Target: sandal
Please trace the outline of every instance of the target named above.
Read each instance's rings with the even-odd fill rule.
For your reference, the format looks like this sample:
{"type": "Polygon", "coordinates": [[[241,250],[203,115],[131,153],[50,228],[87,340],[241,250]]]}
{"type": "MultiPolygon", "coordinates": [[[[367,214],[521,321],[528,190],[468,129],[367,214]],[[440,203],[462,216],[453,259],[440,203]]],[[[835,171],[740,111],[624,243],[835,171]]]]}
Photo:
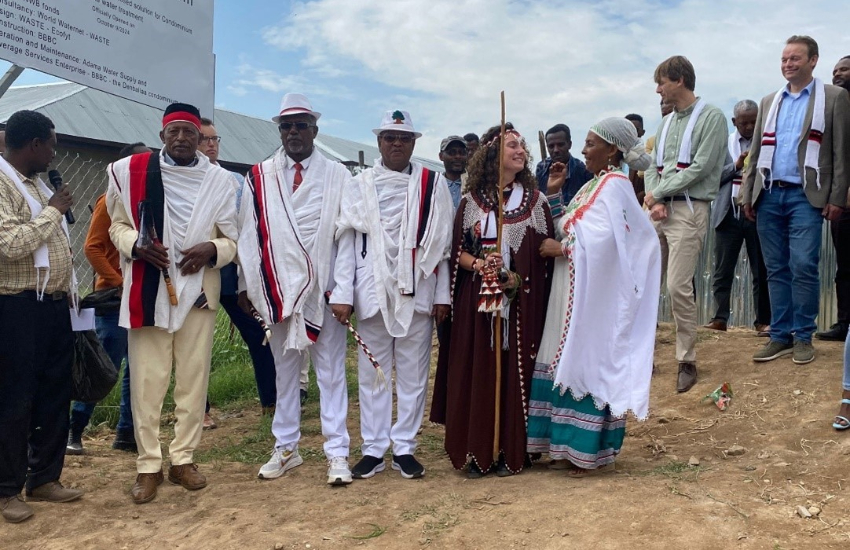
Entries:
{"type": "MultiPolygon", "coordinates": [[[[832,427],[837,431],[842,431],[850,429],[850,419],[844,416],[836,415],[834,419],[844,421],[844,424],[840,424],[839,422],[833,422],[832,427]]],[[[842,399],[841,402],[842,405],[846,404],[850,406],[850,399],[842,399]]]]}
{"type": "Polygon", "coordinates": [[[566,475],[569,477],[578,478],[582,478],[587,476],[591,470],[586,469],[577,467],[578,466],[574,466],[566,471],[566,475]]]}

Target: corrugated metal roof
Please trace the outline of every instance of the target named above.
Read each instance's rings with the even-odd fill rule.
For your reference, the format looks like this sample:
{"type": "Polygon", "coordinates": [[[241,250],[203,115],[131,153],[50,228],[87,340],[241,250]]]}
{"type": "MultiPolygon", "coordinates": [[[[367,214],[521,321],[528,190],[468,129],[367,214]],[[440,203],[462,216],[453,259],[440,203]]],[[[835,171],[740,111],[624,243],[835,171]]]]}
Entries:
{"type": "MultiPolygon", "coordinates": [[[[364,163],[368,166],[372,166],[375,160],[381,157],[377,146],[364,144],[324,134],[320,132],[314,142],[321,152],[328,157],[344,162],[352,162],[357,163],[359,158],[359,151],[364,151],[364,163]]],[[[418,161],[428,168],[440,172],[444,169],[442,163],[414,156],[414,160],[418,161]]]]}
{"type": "MultiPolygon", "coordinates": [[[[4,123],[15,112],[23,109],[39,111],[52,119],[59,134],[120,144],[142,142],[155,149],[161,146],[159,135],[162,113],[157,109],[75,83],[53,83],[10,88],[0,99],[0,122],[4,123]]],[[[221,161],[250,165],[269,157],[280,145],[279,133],[274,122],[221,109],[215,109],[214,121],[218,132],[222,137],[220,156],[221,161]]],[[[358,151],[364,150],[366,165],[371,165],[379,153],[377,147],[319,133],[315,146],[329,158],[342,162],[358,163],[358,151]]],[[[421,162],[431,169],[442,171],[441,163],[416,157],[421,162]]]]}

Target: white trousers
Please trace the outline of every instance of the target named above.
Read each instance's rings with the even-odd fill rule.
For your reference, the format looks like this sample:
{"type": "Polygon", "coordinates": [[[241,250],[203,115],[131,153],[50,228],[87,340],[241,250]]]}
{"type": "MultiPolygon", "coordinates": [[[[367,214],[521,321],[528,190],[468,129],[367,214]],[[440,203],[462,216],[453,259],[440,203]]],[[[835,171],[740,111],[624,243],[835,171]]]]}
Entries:
{"type": "Polygon", "coordinates": [[[172,333],[152,326],[128,330],[128,358],[133,367],[133,375],[130,379],[131,399],[135,438],[138,446],[137,471],[141,473],[157,473],[162,467],[162,456],[159,438],[160,419],[163,402],[170,383],[172,367],[174,371],[175,385],[173,395],[175,403],[175,415],[174,438],[169,447],[170,460],[174,466],[193,463],[193,453],[201,438],[210,367],[216,312],[192,308],[179,331],[172,333]]]}
{"type": "Polygon", "coordinates": [[[322,330],[317,341],[304,352],[283,348],[285,333],[281,325],[272,326],[272,339],[270,343],[274,355],[276,371],[277,402],[271,430],[276,440],[276,447],[292,451],[297,447],[301,436],[300,379],[308,364],[309,357],[312,361],[320,394],[320,412],[322,433],[325,438],[324,451],[327,458],[338,456],[348,457],[350,441],[346,423],[348,403],[345,363],[347,336],[347,329],[333,318],[329,307],[327,306],[322,330]]]}
{"type": "Polygon", "coordinates": [[[393,454],[398,455],[414,454],[417,445],[416,436],[423,420],[428,384],[432,343],[433,319],[430,315],[414,313],[407,336],[398,338],[391,337],[386,329],[383,316],[379,313],[372,317],[358,322],[358,331],[380,365],[386,379],[390,384],[390,389],[375,386],[376,371],[361,349],[358,354],[359,392],[361,414],[362,454],[382,458],[392,444],[393,454]],[[392,378],[395,365],[395,390],[397,398],[397,415],[395,424],[392,423],[393,409],[392,378]]]}

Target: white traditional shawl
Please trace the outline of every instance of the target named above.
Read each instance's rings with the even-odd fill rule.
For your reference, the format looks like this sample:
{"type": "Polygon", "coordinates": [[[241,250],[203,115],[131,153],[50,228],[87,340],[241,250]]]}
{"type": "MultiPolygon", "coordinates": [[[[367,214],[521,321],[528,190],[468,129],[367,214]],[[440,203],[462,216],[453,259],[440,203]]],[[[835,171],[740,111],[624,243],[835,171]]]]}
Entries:
{"type": "MultiPolygon", "coordinates": [[[[160,167],[165,196],[169,186],[194,184],[199,187],[198,197],[193,207],[182,245],[183,250],[208,241],[215,226],[225,236],[235,241],[237,237],[235,202],[235,175],[222,168],[211,164],[206,156],[198,153],[196,166],[171,166],[162,159],[163,149],[160,153],[160,167]]],[[[160,277],[154,315],[154,325],[171,333],[180,329],[188,314],[203,290],[203,276],[208,266],[191,275],[182,275],[177,267],[183,256],[174,244],[175,232],[168,205],[163,208],[163,234],[160,240],[169,253],[169,272],[178,300],[178,306],[171,306],[164,282],[160,277]]],[[[130,185],[130,157],[114,162],[107,171],[110,178],[110,193],[119,198],[131,223],[136,231],[133,213],[138,205],[132,205],[130,185]]],[[[133,269],[123,269],[123,289],[119,325],[130,329],[129,306],[133,269]]]]}
{"type": "MultiPolygon", "coordinates": [[[[36,271],[37,283],[36,293],[38,300],[43,300],[43,295],[50,278],[50,271],[48,247],[45,241],[33,253],[34,267],[36,271]],[[42,279],[42,270],[44,274],[42,279]]],[[[8,163],[4,158],[0,155],[0,171],[10,178],[30,208],[32,221],[42,212],[43,208],[39,201],[30,194],[19,177],[17,170],[8,163]]],[[[77,281],[75,271],[72,265],[70,291],[75,309],[78,301],[77,288],[77,281]]],[[[40,178],[36,176],[35,183],[46,197],[50,198],[53,194],[40,178]]],[[[70,248],[70,239],[68,226],[63,216],[61,224],[62,229],[68,239],[70,248]]]]}
{"type": "MultiPolygon", "coordinates": [[[[697,101],[689,118],[682,137],[682,141],[680,145],[675,171],[679,172],[690,166],[692,162],[692,144],[694,128],[706,104],[704,100],[700,98],[697,101]]],[[[656,150],[656,167],[660,178],[663,170],[663,161],[665,150],[667,135],[673,119],[677,113],[672,113],[666,117],[656,150]]],[[[693,208],[687,189],[683,193],[685,196],[687,205],[692,212],[693,208]]]]}
{"type": "Polygon", "coordinates": [[[254,185],[245,185],[239,216],[239,234],[238,249],[244,286],[251,301],[262,317],[270,324],[280,322],[285,330],[284,348],[303,350],[317,340],[324,320],[325,302],[324,293],[330,278],[335,229],[343,190],[350,178],[348,170],[342,165],[326,159],[315,149],[297,192],[293,193],[284,176],[286,157],[282,146],[271,158],[252,168],[254,185]],[[268,245],[265,250],[258,244],[261,228],[268,236],[268,245]],[[281,300],[283,308],[274,315],[276,298],[281,300]],[[258,186],[263,196],[254,195],[258,186]]]}
{"type": "Polygon", "coordinates": [[[628,179],[620,173],[610,173],[587,183],[572,201],[563,217],[556,221],[556,232],[562,241],[568,256],[556,260],[544,332],[537,361],[549,365],[553,372],[554,384],[563,393],[568,390],[577,401],[589,394],[600,411],[609,405],[612,416],[619,417],[630,411],[640,420],[647,417],[659,294],[660,266],[660,246],[654,229],[646,214],[634,200],[634,192],[628,179]]]}
{"type": "Polygon", "coordinates": [[[428,217],[421,222],[425,224],[421,247],[417,242],[419,227],[423,169],[421,164],[412,162],[410,174],[388,170],[378,159],[374,167],[361,172],[344,191],[340,216],[337,226],[338,235],[349,228],[367,234],[369,239],[369,255],[371,259],[377,300],[388,331],[394,337],[406,336],[415,308],[415,280],[432,275],[440,263],[449,257],[454,210],[450,193],[442,175],[436,173],[428,217]],[[400,196],[379,198],[378,187],[404,185],[400,178],[407,180],[403,204],[400,196]]]}
{"type": "MultiPolygon", "coordinates": [[[[740,218],[740,207],[737,203],[737,199],[742,183],[742,176],[740,171],[736,171],[731,182],[731,206],[733,210],[733,214],[737,220],[740,218]]],[[[733,132],[729,134],[728,141],[728,148],[729,152],[734,164],[743,152],[740,142],[742,138],[737,129],[733,132]]]]}
{"type": "MultiPolygon", "coordinates": [[[[804,161],[804,168],[812,168],[816,173],[816,179],[817,189],[821,188],[820,180],[819,157],[820,149],[823,133],[825,129],[825,87],[822,80],[815,78],[813,88],[813,97],[814,101],[812,121],[810,129],[806,136],[806,149],[804,161]]],[[[784,93],[787,89],[787,85],[781,88],[774,96],[772,103],[764,122],[764,127],[757,166],[758,171],[762,174],[764,183],[767,189],[772,188],[772,181],[771,172],[776,144],[776,124],[779,110],[784,93]]],[[[802,174],[802,183],[804,190],[807,182],[804,174],[802,174]]]]}

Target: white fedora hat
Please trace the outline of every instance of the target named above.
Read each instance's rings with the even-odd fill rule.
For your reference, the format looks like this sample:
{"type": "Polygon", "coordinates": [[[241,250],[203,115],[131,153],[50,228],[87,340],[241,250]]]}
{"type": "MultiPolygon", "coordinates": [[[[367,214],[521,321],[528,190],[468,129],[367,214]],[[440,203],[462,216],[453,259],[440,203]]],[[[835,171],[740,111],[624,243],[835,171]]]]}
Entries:
{"type": "Polygon", "coordinates": [[[419,132],[415,131],[409,112],[400,110],[386,111],[383,117],[379,128],[372,129],[375,135],[379,135],[385,131],[397,131],[413,133],[415,138],[419,138],[423,135],[419,132]]]}
{"type": "Polygon", "coordinates": [[[282,100],[279,115],[272,118],[273,122],[279,123],[281,118],[288,115],[307,114],[312,115],[317,121],[322,114],[312,110],[312,105],[305,95],[300,93],[287,93],[282,100]]]}

